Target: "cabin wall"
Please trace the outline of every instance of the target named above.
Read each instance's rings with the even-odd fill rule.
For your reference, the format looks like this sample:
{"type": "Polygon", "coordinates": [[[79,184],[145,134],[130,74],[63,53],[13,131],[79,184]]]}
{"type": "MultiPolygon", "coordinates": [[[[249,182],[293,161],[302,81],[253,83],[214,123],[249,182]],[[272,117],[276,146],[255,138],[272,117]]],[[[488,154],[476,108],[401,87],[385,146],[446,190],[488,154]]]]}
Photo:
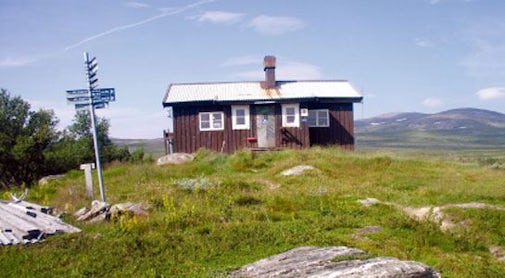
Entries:
{"type": "Polygon", "coordinates": [[[329,109],[330,127],[313,127],[309,128],[310,145],[338,145],[349,150],[354,150],[354,128],[353,105],[352,103],[339,103],[335,104],[325,103],[309,103],[306,108],[313,109],[329,109]]]}
{"type": "MultiPolygon", "coordinates": [[[[173,107],[174,129],[171,135],[174,143],[173,147],[175,152],[193,153],[202,148],[220,152],[232,153],[238,150],[246,148],[258,148],[257,144],[254,140],[257,135],[257,128],[256,109],[254,105],[250,105],[250,130],[232,130],[231,105],[210,105],[203,106],[173,107]],[[218,131],[199,131],[199,112],[219,112],[224,112],[224,130],[218,131]]],[[[309,128],[307,123],[302,120],[299,127],[282,127],[282,113],[280,104],[275,104],[275,116],[276,126],[275,145],[279,148],[289,148],[298,149],[305,148],[315,145],[340,145],[346,149],[354,150],[353,111],[353,103],[347,103],[330,104],[324,103],[301,103],[299,108],[318,109],[329,109],[330,127],[313,127],[309,128]]]]}
{"type": "Polygon", "coordinates": [[[174,127],[173,137],[174,141],[174,152],[195,153],[199,148],[204,148],[215,151],[231,153],[239,149],[251,147],[246,138],[250,137],[252,130],[232,130],[231,113],[231,106],[226,106],[215,105],[211,106],[200,106],[178,107],[173,107],[174,127]],[[200,131],[199,126],[199,112],[224,112],[224,130],[216,131],[200,131]]]}

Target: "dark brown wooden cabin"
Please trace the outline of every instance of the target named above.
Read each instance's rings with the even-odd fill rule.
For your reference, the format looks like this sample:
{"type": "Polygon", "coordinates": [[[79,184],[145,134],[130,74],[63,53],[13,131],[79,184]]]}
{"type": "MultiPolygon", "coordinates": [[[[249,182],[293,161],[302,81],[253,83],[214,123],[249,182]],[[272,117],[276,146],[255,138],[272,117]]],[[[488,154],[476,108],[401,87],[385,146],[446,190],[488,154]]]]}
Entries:
{"type": "Polygon", "coordinates": [[[244,148],[257,149],[306,148],[315,145],[338,145],[349,150],[354,150],[354,132],[353,103],[362,101],[362,97],[347,81],[341,80],[311,81],[275,81],[275,56],[265,56],[265,81],[249,82],[170,84],[163,100],[163,107],[172,107],[173,131],[164,131],[166,151],[192,153],[201,148],[206,148],[214,151],[231,153],[244,148]]]}

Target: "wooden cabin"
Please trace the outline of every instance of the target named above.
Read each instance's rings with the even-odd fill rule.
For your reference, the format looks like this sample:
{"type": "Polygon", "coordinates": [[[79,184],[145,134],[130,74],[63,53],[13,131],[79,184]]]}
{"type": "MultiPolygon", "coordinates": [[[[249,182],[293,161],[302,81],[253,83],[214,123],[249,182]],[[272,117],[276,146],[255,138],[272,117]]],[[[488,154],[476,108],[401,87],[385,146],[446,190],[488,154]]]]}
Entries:
{"type": "Polygon", "coordinates": [[[353,103],[362,102],[362,97],[347,80],[277,81],[275,77],[275,68],[276,60],[274,56],[266,56],[264,60],[265,81],[251,82],[193,83],[177,84],[170,84],[162,101],[163,107],[170,107],[173,121],[173,130],[164,132],[166,151],[192,153],[201,148],[206,148],[214,151],[231,153],[244,148],[260,150],[287,148],[305,148],[315,145],[338,145],[349,150],[354,150],[354,132],[353,103]]]}

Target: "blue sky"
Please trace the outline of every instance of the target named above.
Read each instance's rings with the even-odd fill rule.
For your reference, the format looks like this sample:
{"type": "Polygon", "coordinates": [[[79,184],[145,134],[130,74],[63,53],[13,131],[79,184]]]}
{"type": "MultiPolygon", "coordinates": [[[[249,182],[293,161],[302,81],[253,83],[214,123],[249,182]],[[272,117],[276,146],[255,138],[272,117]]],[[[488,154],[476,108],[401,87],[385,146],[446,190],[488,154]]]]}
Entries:
{"type": "Polygon", "coordinates": [[[170,83],[187,82],[252,81],[263,79],[262,58],[266,55],[275,55],[277,59],[277,80],[347,79],[364,95],[364,104],[355,104],[355,119],[366,118],[389,112],[434,112],[463,107],[483,108],[505,113],[505,1],[497,0],[313,0],[309,1],[295,0],[135,1],[0,0],[0,86],[30,102],[33,109],[44,108],[54,110],[62,128],[70,124],[74,113],[73,106],[66,103],[65,90],[86,87],[83,62],[83,51],[96,56],[99,64],[99,87],[115,87],[117,101],[110,104],[109,108],[97,110],[98,116],[109,118],[111,125],[110,136],[124,138],[159,138],[169,123],[160,101],[170,83]]]}

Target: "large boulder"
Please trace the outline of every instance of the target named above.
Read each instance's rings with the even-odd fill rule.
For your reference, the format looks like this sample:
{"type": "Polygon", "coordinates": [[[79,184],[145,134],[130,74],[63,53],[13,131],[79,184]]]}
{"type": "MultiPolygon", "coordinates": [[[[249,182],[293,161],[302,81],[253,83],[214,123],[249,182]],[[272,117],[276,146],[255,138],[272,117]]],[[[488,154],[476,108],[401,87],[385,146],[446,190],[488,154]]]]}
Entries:
{"type": "Polygon", "coordinates": [[[302,175],[304,172],[309,171],[315,170],[315,168],[313,166],[309,165],[299,165],[286,170],[285,170],[280,173],[283,176],[295,176],[302,175]]]}
{"type": "Polygon", "coordinates": [[[169,164],[182,164],[193,160],[194,156],[190,154],[184,153],[172,153],[174,154],[169,154],[161,157],[159,158],[158,159],[156,164],[159,166],[169,164]]]}
{"type": "Polygon", "coordinates": [[[364,251],[359,249],[342,246],[338,247],[326,247],[322,248],[314,247],[299,247],[277,255],[246,265],[230,274],[230,277],[421,277],[425,278],[434,277],[442,277],[439,273],[430,267],[419,262],[411,261],[402,261],[395,258],[387,257],[379,257],[371,258],[364,251]]]}

